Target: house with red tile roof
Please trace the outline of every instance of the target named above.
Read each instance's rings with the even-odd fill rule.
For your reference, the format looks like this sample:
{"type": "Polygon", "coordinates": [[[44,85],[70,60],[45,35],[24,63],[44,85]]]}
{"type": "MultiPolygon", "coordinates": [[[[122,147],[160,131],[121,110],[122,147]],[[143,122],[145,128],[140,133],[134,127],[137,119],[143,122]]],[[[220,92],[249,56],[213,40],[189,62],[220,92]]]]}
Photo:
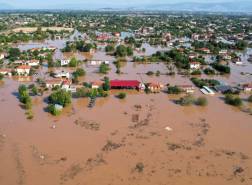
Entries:
{"type": "Polygon", "coordinates": [[[200,48],[200,51],[208,53],[210,53],[210,50],[206,48],[200,48]]]}
{"type": "Polygon", "coordinates": [[[90,84],[92,89],[93,88],[97,88],[102,87],[102,85],[106,82],[102,81],[94,81],[96,82],[91,82],[90,84]]]}
{"type": "Polygon", "coordinates": [[[190,64],[190,69],[199,69],[201,64],[200,62],[192,62],[188,63],[190,64]]]}
{"type": "Polygon", "coordinates": [[[28,75],[30,71],[31,67],[26,65],[22,65],[20,66],[14,70],[18,72],[18,74],[23,75],[28,75]]]}
{"type": "Polygon", "coordinates": [[[148,90],[149,89],[153,90],[158,89],[162,89],[163,88],[163,84],[162,83],[150,82],[152,83],[147,83],[148,90]]]}
{"type": "Polygon", "coordinates": [[[252,89],[252,84],[244,84],[241,86],[244,90],[244,91],[248,92],[249,90],[251,93],[252,89]]]}
{"type": "Polygon", "coordinates": [[[233,58],[232,61],[234,63],[238,65],[240,65],[244,63],[238,58],[233,58]]]}

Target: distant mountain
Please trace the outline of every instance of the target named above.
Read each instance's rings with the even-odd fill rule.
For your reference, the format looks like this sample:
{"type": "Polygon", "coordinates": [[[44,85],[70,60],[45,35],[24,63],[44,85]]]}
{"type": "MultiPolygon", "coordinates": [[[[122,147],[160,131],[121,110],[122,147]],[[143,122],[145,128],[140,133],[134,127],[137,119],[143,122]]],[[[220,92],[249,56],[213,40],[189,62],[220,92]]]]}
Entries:
{"type": "Polygon", "coordinates": [[[8,9],[12,9],[13,7],[11,5],[4,3],[0,3],[0,10],[8,9]]]}
{"type": "Polygon", "coordinates": [[[9,5],[4,3],[0,3],[0,9],[47,9],[70,10],[114,10],[112,9],[121,10],[136,10],[134,11],[146,10],[155,11],[153,10],[168,11],[200,11],[223,12],[252,12],[252,1],[238,1],[236,2],[213,3],[203,3],[187,2],[171,4],[145,4],[131,5],[133,4],[125,5],[120,5],[112,4],[114,5],[104,4],[64,4],[50,5],[32,6],[34,5],[27,6],[27,5],[20,7],[12,7],[9,5]]]}

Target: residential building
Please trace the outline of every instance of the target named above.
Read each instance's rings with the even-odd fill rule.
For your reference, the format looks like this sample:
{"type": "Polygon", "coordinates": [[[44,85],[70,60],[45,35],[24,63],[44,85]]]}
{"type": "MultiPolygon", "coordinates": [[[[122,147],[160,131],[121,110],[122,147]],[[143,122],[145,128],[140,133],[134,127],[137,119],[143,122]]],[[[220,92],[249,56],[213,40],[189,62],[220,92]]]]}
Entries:
{"type": "Polygon", "coordinates": [[[0,60],[5,58],[6,56],[7,58],[7,53],[0,53],[0,60]]]}
{"type": "Polygon", "coordinates": [[[89,61],[89,65],[101,65],[102,62],[101,61],[97,61],[93,60],[94,61],[89,61]]]}
{"type": "Polygon", "coordinates": [[[139,86],[139,81],[135,80],[110,80],[110,88],[113,89],[129,89],[138,88],[139,86]]]}
{"type": "Polygon", "coordinates": [[[180,88],[182,92],[194,92],[194,87],[191,85],[176,85],[176,87],[180,88]]]}
{"type": "Polygon", "coordinates": [[[83,83],[72,83],[70,86],[70,88],[74,89],[75,87],[75,89],[83,87],[83,83]]]}
{"type": "Polygon", "coordinates": [[[116,32],[115,35],[116,36],[120,36],[120,33],[116,32]]]}
{"type": "Polygon", "coordinates": [[[205,86],[204,85],[202,89],[199,90],[204,94],[209,95],[214,95],[215,94],[209,87],[205,86]]]}
{"type": "Polygon", "coordinates": [[[19,66],[19,67],[15,69],[18,73],[18,74],[23,75],[28,75],[30,71],[30,69],[31,67],[26,65],[23,65],[19,66]]]}
{"type": "Polygon", "coordinates": [[[56,46],[49,46],[48,49],[51,50],[55,50],[56,48],[56,46]]]}
{"type": "Polygon", "coordinates": [[[188,63],[190,64],[190,69],[199,69],[201,64],[200,62],[192,62],[188,63]]]}
{"type": "Polygon", "coordinates": [[[179,43],[182,44],[186,43],[185,42],[183,39],[179,39],[179,43]]]}
{"type": "Polygon", "coordinates": [[[238,58],[233,58],[232,61],[234,63],[238,65],[240,65],[244,63],[238,58]]]}
{"type": "Polygon", "coordinates": [[[57,85],[61,86],[61,85],[63,81],[62,79],[56,79],[52,80],[47,80],[45,81],[47,89],[48,88],[52,88],[56,86],[57,85]]]}
{"type": "Polygon", "coordinates": [[[111,62],[107,61],[104,61],[104,64],[109,64],[111,62]]]}
{"type": "Polygon", "coordinates": [[[252,90],[252,84],[243,84],[242,87],[244,90],[244,91],[249,92],[251,92],[252,90]]]}
{"type": "Polygon", "coordinates": [[[68,65],[70,62],[70,58],[64,58],[62,59],[61,60],[60,66],[61,64],[61,66],[66,65],[68,65]]]}
{"type": "Polygon", "coordinates": [[[194,54],[189,54],[187,55],[189,59],[190,57],[191,59],[196,57],[196,55],[194,54]]]}
{"type": "Polygon", "coordinates": [[[207,53],[210,53],[210,50],[206,48],[202,48],[199,50],[207,53]]]}
{"type": "Polygon", "coordinates": [[[147,83],[148,90],[149,89],[153,90],[158,89],[162,89],[163,88],[163,84],[162,83],[150,82],[152,83],[147,83]]]}
{"type": "Polygon", "coordinates": [[[199,38],[199,34],[192,34],[191,36],[191,40],[192,39],[198,40],[199,38]]]}
{"type": "Polygon", "coordinates": [[[221,54],[226,54],[227,52],[227,50],[222,50],[217,53],[221,54]]]}
{"type": "Polygon", "coordinates": [[[102,87],[102,85],[106,82],[102,81],[94,81],[96,82],[91,82],[90,84],[92,89],[93,88],[97,88],[102,87]]]}
{"type": "Polygon", "coordinates": [[[68,79],[69,80],[65,80],[62,84],[61,90],[62,89],[64,89],[68,91],[72,82],[72,81],[68,79]]]}
{"type": "Polygon", "coordinates": [[[30,60],[32,61],[28,61],[28,65],[31,66],[35,66],[39,65],[39,60],[30,60]]]}
{"type": "Polygon", "coordinates": [[[2,74],[6,75],[10,73],[11,73],[12,70],[10,69],[0,69],[0,74],[2,74]]]}
{"type": "Polygon", "coordinates": [[[167,41],[166,44],[167,47],[172,47],[173,46],[173,42],[169,41],[167,41]]]}
{"type": "Polygon", "coordinates": [[[26,61],[24,60],[14,60],[16,61],[12,62],[12,64],[17,65],[25,65],[26,63],[26,61]]]}
{"type": "Polygon", "coordinates": [[[57,68],[54,72],[54,77],[59,78],[64,77],[69,78],[70,77],[70,73],[68,69],[61,69],[57,70],[57,68]]]}

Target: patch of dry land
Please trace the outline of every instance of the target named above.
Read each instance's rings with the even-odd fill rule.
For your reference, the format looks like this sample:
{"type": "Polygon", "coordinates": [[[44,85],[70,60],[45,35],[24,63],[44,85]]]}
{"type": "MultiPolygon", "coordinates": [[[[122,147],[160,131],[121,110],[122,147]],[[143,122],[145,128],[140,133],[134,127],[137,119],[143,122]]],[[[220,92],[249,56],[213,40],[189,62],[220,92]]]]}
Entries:
{"type": "MultiPolygon", "coordinates": [[[[47,29],[51,30],[55,31],[54,30],[58,31],[65,30],[72,31],[75,29],[73,28],[56,27],[42,27],[42,31],[46,31],[47,29]]],[[[12,31],[16,32],[14,31],[19,31],[21,30],[30,32],[31,31],[36,31],[38,27],[23,27],[19,28],[16,28],[12,30],[12,31]]]]}

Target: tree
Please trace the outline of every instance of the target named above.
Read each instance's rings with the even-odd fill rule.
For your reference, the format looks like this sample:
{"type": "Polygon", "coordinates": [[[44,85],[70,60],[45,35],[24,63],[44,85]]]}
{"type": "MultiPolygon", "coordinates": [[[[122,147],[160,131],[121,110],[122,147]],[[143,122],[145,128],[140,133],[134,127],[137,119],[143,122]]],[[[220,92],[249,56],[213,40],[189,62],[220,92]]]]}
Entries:
{"type": "Polygon", "coordinates": [[[18,91],[21,96],[22,92],[26,91],[26,86],[24,85],[19,85],[18,91]]]}
{"type": "Polygon", "coordinates": [[[93,44],[91,43],[87,43],[85,47],[85,51],[88,52],[93,48],[93,44]]]}
{"type": "Polygon", "coordinates": [[[49,68],[54,67],[54,62],[52,58],[48,58],[47,61],[48,59],[48,66],[49,68]]]}
{"type": "Polygon", "coordinates": [[[104,82],[102,86],[104,91],[106,91],[110,90],[110,81],[108,77],[104,77],[105,83],[104,82]]]}
{"type": "Polygon", "coordinates": [[[82,88],[77,88],[76,93],[77,96],[80,97],[87,97],[89,93],[89,89],[86,87],[80,87],[82,88]]]}
{"type": "Polygon", "coordinates": [[[38,90],[37,87],[33,86],[31,90],[32,90],[33,94],[36,95],[38,94],[38,90]]]}
{"type": "Polygon", "coordinates": [[[61,111],[60,110],[55,108],[56,109],[54,109],[52,114],[55,115],[60,115],[61,113],[61,111]]]}
{"type": "Polygon", "coordinates": [[[33,50],[33,55],[36,56],[38,56],[39,52],[40,51],[36,50],[34,52],[33,50]]]}
{"type": "Polygon", "coordinates": [[[95,87],[94,89],[90,89],[89,92],[90,96],[93,97],[97,97],[97,89],[95,87]]]}
{"type": "Polygon", "coordinates": [[[20,99],[21,102],[26,104],[27,100],[30,99],[29,94],[25,91],[24,90],[21,94],[21,101],[20,99]]]}
{"type": "Polygon", "coordinates": [[[74,57],[70,60],[69,65],[72,67],[76,67],[78,63],[78,60],[74,57]]]}
{"type": "Polygon", "coordinates": [[[126,98],[126,93],[122,92],[121,93],[120,92],[118,96],[121,100],[122,99],[126,98]]]}
{"type": "Polygon", "coordinates": [[[237,97],[233,99],[232,104],[232,105],[237,106],[242,106],[243,104],[243,102],[241,98],[237,97]]]}
{"type": "Polygon", "coordinates": [[[98,91],[99,96],[104,97],[106,93],[105,92],[101,86],[100,88],[99,86],[98,91]]]}
{"type": "Polygon", "coordinates": [[[252,95],[250,95],[248,99],[249,102],[252,102],[252,95]]]}
{"type": "Polygon", "coordinates": [[[87,82],[83,82],[83,86],[86,87],[88,87],[88,83],[87,82]]]}
{"type": "Polygon", "coordinates": [[[38,89],[38,91],[41,95],[42,97],[44,93],[44,90],[42,89],[38,89]]]}
{"type": "Polygon", "coordinates": [[[188,106],[193,104],[195,100],[195,98],[193,94],[191,93],[187,93],[185,96],[180,98],[180,104],[183,106],[188,106]]]}
{"type": "Polygon", "coordinates": [[[9,57],[14,57],[14,58],[22,56],[21,55],[21,53],[19,48],[10,48],[9,55],[9,57]]]}
{"type": "Polygon", "coordinates": [[[72,78],[72,83],[78,83],[79,82],[78,77],[79,76],[75,74],[74,78],[72,78]]]}
{"type": "Polygon", "coordinates": [[[231,104],[232,104],[233,99],[234,101],[234,96],[231,94],[226,94],[225,97],[225,102],[231,104]]]}
{"type": "Polygon", "coordinates": [[[181,94],[182,90],[178,87],[174,86],[173,88],[173,86],[169,86],[168,89],[168,93],[173,94],[181,94]]]}
{"type": "Polygon", "coordinates": [[[108,52],[114,51],[115,49],[113,45],[108,45],[105,47],[105,51],[108,52]]]}
{"type": "Polygon", "coordinates": [[[55,108],[54,104],[49,104],[47,107],[47,111],[51,113],[53,112],[55,108]]]}
{"type": "Polygon", "coordinates": [[[85,76],[86,74],[85,70],[82,68],[78,68],[75,73],[75,75],[81,76],[85,76]]]}
{"type": "Polygon", "coordinates": [[[33,105],[30,98],[28,95],[29,98],[27,98],[25,106],[27,110],[32,108],[33,105]]]}
{"type": "Polygon", "coordinates": [[[49,97],[49,101],[50,100],[54,101],[61,105],[65,107],[72,102],[71,101],[72,96],[71,92],[64,90],[66,89],[61,89],[56,92],[51,93],[49,97]]]}
{"type": "Polygon", "coordinates": [[[0,79],[1,81],[3,77],[4,78],[5,75],[0,73],[0,79]]]}
{"type": "Polygon", "coordinates": [[[60,86],[59,85],[55,85],[53,89],[54,90],[59,90],[60,88],[60,86]]]}
{"type": "Polygon", "coordinates": [[[206,97],[202,96],[203,97],[199,97],[197,100],[198,104],[201,106],[206,106],[208,103],[208,101],[206,97]]]}

